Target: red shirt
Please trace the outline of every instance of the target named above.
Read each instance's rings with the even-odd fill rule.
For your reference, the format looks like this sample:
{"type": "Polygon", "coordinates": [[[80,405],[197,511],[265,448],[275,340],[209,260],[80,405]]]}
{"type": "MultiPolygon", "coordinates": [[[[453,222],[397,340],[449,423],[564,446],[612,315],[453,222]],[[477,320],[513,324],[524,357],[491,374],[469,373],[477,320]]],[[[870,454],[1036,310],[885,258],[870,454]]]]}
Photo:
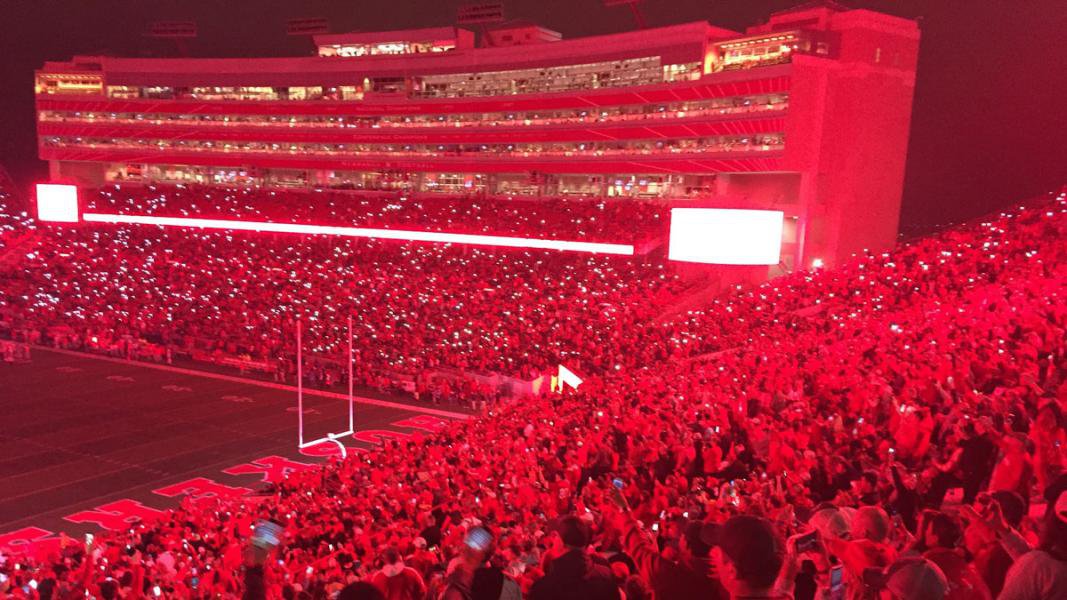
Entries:
{"type": "Polygon", "coordinates": [[[404,567],[402,571],[391,578],[380,570],[373,577],[372,582],[385,596],[387,600],[421,600],[427,591],[421,576],[412,567],[404,567]]]}

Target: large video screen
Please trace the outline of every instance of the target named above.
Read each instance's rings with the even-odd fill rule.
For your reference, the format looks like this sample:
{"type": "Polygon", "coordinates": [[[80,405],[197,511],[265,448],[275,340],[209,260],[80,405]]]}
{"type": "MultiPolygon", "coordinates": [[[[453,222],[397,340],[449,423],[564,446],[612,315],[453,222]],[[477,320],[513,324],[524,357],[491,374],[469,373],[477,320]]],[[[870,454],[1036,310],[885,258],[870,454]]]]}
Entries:
{"type": "Polygon", "coordinates": [[[780,260],[784,215],[783,211],[701,208],[672,208],[668,256],[670,260],[710,264],[735,265],[777,265],[780,260]]]}
{"type": "Polygon", "coordinates": [[[77,187],[73,185],[57,184],[36,184],[37,204],[37,216],[39,221],[62,222],[79,222],[77,187]]]}

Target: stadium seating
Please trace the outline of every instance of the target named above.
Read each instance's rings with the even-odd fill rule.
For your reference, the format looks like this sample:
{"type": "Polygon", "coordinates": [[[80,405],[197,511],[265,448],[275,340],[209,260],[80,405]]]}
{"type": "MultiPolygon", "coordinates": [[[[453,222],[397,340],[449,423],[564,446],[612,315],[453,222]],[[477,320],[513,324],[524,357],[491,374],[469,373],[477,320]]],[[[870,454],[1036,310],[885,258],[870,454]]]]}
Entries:
{"type": "MultiPolygon", "coordinates": [[[[265,498],[189,500],[159,521],[100,536],[93,555],[72,543],[58,555],[20,558],[20,571],[0,566],[19,585],[34,577],[67,594],[101,596],[105,589],[159,590],[166,597],[237,597],[249,584],[255,597],[327,597],[356,580],[380,582],[396,569],[382,560],[396,549],[437,599],[445,589],[472,585],[478,569],[498,569],[536,600],[547,597],[538,583],[575,550],[573,516],[592,532],[588,552],[611,567],[612,581],[631,598],[697,597],[690,590],[733,585],[721,561],[737,563],[736,515],[757,515],[781,540],[815,528],[815,550],[795,538],[778,546],[785,590],[801,598],[804,578],[826,587],[829,565],[809,571],[803,560],[840,559],[850,594],[863,589],[864,567],[888,567],[900,554],[918,556],[965,598],[990,598],[1021,579],[988,556],[1002,548],[994,534],[1003,518],[1036,543],[1038,525],[1009,516],[1009,507],[1056,491],[1063,464],[1067,305],[1063,293],[1067,206],[1063,195],[902,245],[890,253],[865,254],[837,269],[795,273],[715,300],[702,309],[662,320],[657,309],[681,292],[681,284],[666,266],[629,264],[610,258],[429,246],[119,228],[45,229],[52,240],[26,261],[24,273],[0,281],[25,331],[70,330],[70,337],[152,333],[177,346],[207,344],[260,356],[292,352],[285,329],[297,313],[318,322],[309,336],[324,354],[338,345],[335,316],[357,313],[373,356],[360,355],[359,365],[400,368],[441,363],[460,368],[535,372],[562,360],[582,361],[591,375],[580,388],[501,406],[471,422],[361,453],[290,477],[265,498]],[[276,519],[287,529],[274,561],[241,554],[256,518],[276,519]],[[492,532],[494,550],[487,556],[466,538],[479,525],[492,532]],[[962,486],[966,511],[949,511],[944,491],[962,486]],[[974,448],[993,448],[976,462],[974,448]]],[[[265,214],[230,198],[224,203],[242,216],[265,214]]],[[[1042,547],[1062,549],[1065,541],[1042,535],[1042,547]]]]}
{"type": "Polygon", "coordinates": [[[416,196],[394,193],[282,192],[250,188],[225,188],[194,186],[153,186],[111,185],[90,196],[88,210],[111,213],[181,217],[218,218],[431,231],[617,243],[630,243],[665,234],[669,210],[661,203],[633,200],[608,200],[597,198],[523,198],[426,195],[416,196]]]}
{"type": "MultiPolygon", "coordinates": [[[[577,356],[591,373],[608,369],[596,349],[619,345],[626,329],[649,321],[659,308],[685,287],[663,264],[633,264],[632,258],[505,249],[311,237],[106,226],[44,227],[52,241],[26,257],[17,276],[8,280],[7,310],[16,317],[11,327],[17,339],[163,361],[166,351],[202,359],[220,355],[267,362],[279,378],[290,380],[295,376],[295,319],[302,318],[313,383],[339,382],[342,377],[347,315],[356,321],[357,382],[383,388],[402,386],[439,395],[435,389],[419,390],[430,370],[444,368],[477,373],[497,373],[528,381],[577,356]]],[[[389,196],[362,198],[340,193],[331,194],[114,186],[94,195],[88,208],[105,212],[289,221],[517,235],[531,232],[598,240],[649,235],[660,225],[661,209],[649,203],[559,199],[529,211],[531,202],[493,199],[408,200],[389,196]]]]}

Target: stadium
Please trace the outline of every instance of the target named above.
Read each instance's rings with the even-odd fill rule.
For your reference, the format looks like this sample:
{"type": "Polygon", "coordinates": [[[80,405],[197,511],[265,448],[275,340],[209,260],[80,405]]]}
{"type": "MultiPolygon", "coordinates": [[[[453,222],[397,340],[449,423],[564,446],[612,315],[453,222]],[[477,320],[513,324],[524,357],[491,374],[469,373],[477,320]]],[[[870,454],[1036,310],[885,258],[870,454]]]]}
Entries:
{"type": "MultiPolygon", "coordinates": [[[[607,0],[594,7],[618,26],[594,27],[584,5],[556,30],[497,2],[431,9],[416,19],[382,8],[379,28],[339,32],[345,12],[286,20],[287,52],[267,50],[270,15],[229,23],[220,12],[129,12],[128,52],[100,51],[93,28],[69,42],[46,40],[16,84],[33,96],[8,112],[23,115],[35,162],[20,145],[0,165],[0,439],[0,598],[311,598],[416,600],[613,599],[1067,599],[1067,300],[1067,177],[1053,149],[1031,144],[1027,162],[972,160],[955,197],[916,184],[967,153],[965,141],[1011,148],[1017,132],[949,132],[923,85],[923,69],[957,62],[950,45],[968,36],[908,8],[815,2],[656,11],[655,1],[607,0]],[[230,25],[255,37],[211,47],[210,33],[230,25]],[[952,152],[934,153],[927,140],[956,135],[952,152]]],[[[1021,131],[1046,131],[1041,99],[1056,96],[1054,83],[1030,89],[1032,115],[996,102],[1021,131]]],[[[940,70],[935,82],[954,107],[960,99],[940,70]]],[[[35,12],[27,31],[49,21],[35,12]]]]}

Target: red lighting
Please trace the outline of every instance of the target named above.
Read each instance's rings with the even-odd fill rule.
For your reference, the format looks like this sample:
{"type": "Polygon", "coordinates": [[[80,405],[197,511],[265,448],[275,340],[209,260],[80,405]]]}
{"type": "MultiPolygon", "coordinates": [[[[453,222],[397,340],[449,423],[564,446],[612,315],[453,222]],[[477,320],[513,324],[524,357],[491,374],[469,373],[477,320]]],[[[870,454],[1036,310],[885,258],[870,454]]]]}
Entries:
{"type": "Polygon", "coordinates": [[[37,217],[40,221],[63,222],[78,222],[78,206],[77,189],[76,185],[56,184],[36,184],[37,206],[37,217]]]}
{"type": "Polygon", "coordinates": [[[87,213],[81,217],[88,222],[149,225],[282,233],[295,233],[307,235],[321,235],[386,239],[521,248],[543,249],[621,255],[634,255],[634,245],[570,241],[502,236],[463,234],[371,228],[365,228],[231,220],[87,213]]]}
{"type": "Polygon", "coordinates": [[[774,265],[780,261],[784,213],[780,211],[700,208],[673,208],[671,212],[670,236],[668,256],[670,260],[712,264],[735,265],[774,265]]]}

